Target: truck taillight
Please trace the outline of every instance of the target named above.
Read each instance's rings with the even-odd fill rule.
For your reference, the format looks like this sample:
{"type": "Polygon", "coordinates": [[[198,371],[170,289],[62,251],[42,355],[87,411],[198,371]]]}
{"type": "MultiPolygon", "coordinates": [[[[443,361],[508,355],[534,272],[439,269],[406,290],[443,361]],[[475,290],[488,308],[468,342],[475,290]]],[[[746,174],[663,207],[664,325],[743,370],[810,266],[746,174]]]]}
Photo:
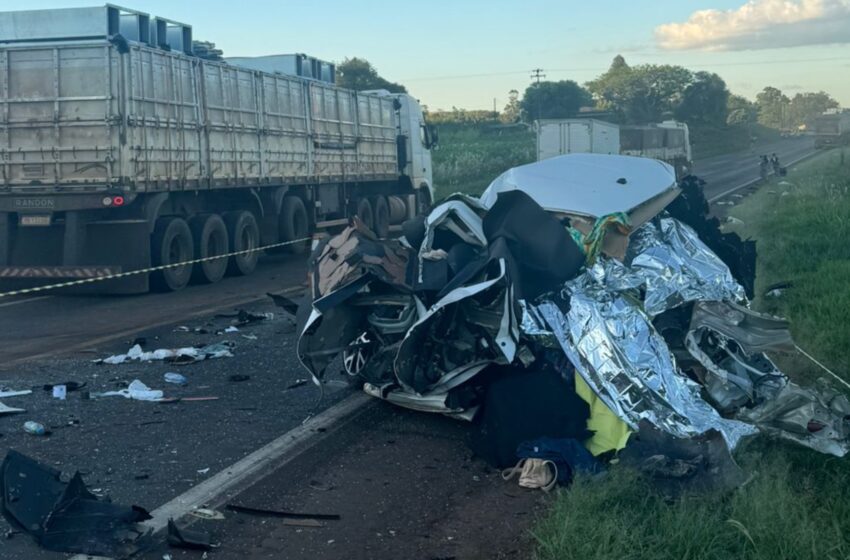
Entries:
{"type": "Polygon", "coordinates": [[[123,205],[125,201],[123,196],[115,196],[112,200],[113,205],[116,206],[121,206],[123,205]]]}
{"type": "Polygon", "coordinates": [[[112,197],[104,197],[102,200],[103,207],[104,206],[110,206],[113,204],[113,200],[112,197]]]}

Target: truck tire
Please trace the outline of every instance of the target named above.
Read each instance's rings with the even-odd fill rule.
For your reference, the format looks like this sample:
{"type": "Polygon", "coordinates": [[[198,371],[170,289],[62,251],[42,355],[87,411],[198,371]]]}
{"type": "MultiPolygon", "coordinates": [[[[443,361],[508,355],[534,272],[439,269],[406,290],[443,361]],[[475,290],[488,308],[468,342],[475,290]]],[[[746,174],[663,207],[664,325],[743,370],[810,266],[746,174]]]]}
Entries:
{"type": "MultiPolygon", "coordinates": [[[[194,217],[190,221],[194,242],[194,250],[195,258],[202,259],[227,254],[229,250],[228,232],[224,220],[217,214],[208,214],[194,217]]],[[[211,260],[195,263],[190,281],[199,284],[211,284],[220,281],[223,277],[227,269],[228,258],[220,258],[211,260]]]]}
{"type": "Polygon", "coordinates": [[[431,211],[432,201],[430,191],[426,188],[421,188],[416,191],[416,202],[417,206],[416,211],[417,215],[419,214],[423,214],[427,215],[431,211]]]}
{"type": "Polygon", "coordinates": [[[356,214],[362,223],[371,230],[374,231],[374,214],[372,205],[368,198],[365,197],[360,199],[357,205],[356,214]]]}
{"type": "MultiPolygon", "coordinates": [[[[227,227],[229,244],[231,251],[236,252],[256,249],[259,245],[260,234],[256,218],[250,211],[234,211],[223,214],[224,220],[227,227]]],[[[252,252],[230,257],[227,267],[227,274],[231,276],[246,276],[252,273],[256,268],[259,256],[259,251],[252,252]]]]}
{"type": "Polygon", "coordinates": [[[372,202],[374,213],[374,233],[380,238],[385,238],[389,236],[390,220],[390,215],[388,203],[384,196],[377,196],[373,198],[372,202]]]}
{"type": "MultiPolygon", "coordinates": [[[[181,218],[173,217],[157,219],[152,239],[152,263],[155,267],[182,262],[191,261],[194,257],[194,251],[192,233],[186,221],[181,218]]],[[[170,268],[152,273],[150,279],[152,290],[165,292],[180,290],[188,284],[192,274],[192,265],[185,265],[178,267],[170,268]]]]}
{"type": "MultiPolygon", "coordinates": [[[[310,226],[306,208],[303,201],[298,196],[286,196],[283,201],[279,218],[279,223],[280,241],[284,242],[310,237],[310,226]]],[[[293,254],[302,254],[306,252],[310,245],[310,240],[304,242],[288,245],[284,247],[287,252],[293,254]]]]}

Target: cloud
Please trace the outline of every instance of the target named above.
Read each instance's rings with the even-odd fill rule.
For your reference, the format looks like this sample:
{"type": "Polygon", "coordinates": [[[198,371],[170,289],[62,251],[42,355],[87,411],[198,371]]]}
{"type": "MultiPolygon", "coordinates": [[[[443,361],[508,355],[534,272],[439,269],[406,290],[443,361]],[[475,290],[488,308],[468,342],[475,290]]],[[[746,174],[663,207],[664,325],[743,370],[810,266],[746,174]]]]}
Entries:
{"type": "Polygon", "coordinates": [[[723,11],[714,9],[700,10],[693,13],[686,22],[662,24],[655,29],[655,42],[664,50],[692,50],[731,51],[761,49],[823,44],[850,43],[850,0],[751,0],[737,9],[723,11]]]}

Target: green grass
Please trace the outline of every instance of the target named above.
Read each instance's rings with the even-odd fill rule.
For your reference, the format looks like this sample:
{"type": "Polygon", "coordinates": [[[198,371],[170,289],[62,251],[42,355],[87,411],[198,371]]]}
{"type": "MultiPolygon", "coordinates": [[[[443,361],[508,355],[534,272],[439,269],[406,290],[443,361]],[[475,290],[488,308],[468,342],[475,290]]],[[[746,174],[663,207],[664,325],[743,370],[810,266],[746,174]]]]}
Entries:
{"type": "MultiPolygon", "coordinates": [[[[538,543],[536,555],[539,560],[593,559],[748,559],[757,560],[850,558],[850,458],[839,459],[765,437],[746,442],[736,453],[736,460],[753,478],[746,486],[728,494],[695,496],[668,503],[633,472],[614,466],[602,480],[579,478],[571,488],[558,492],[551,509],[533,531],[538,543]]],[[[796,341],[839,373],[850,377],[847,347],[850,340],[850,152],[843,164],[839,152],[830,152],[799,166],[782,182],[774,180],[732,210],[732,215],[744,222],[737,229],[759,241],[758,289],[779,281],[792,280],[796,286],[777,299],[757,298],[754,307],[785,315],[791,320],[796,341]]],[[[780,361],[791,378],[809,382],[816,372],[798,359],[780,361]]]]}
{"type": "Polygon", "coordinates": [[[434,170],[434,180],[438,200],[456,192],[478,195],[488,186],[490,182],[507,169],[536,160],[534,132],[524,127],[506,127],[496,124],[441,124],[439,128],[440,144],[433,154],[434,170]]]}

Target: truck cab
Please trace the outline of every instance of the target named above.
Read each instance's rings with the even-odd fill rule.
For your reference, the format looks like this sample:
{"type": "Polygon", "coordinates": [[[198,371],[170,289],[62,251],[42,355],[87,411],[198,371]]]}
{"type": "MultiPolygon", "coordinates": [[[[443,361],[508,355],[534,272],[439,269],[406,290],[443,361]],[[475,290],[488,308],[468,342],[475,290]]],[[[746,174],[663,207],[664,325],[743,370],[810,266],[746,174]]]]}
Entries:
{"type": "Polygon", "coordinates": [[[423,112],[419,103],[415,98],[405,93],[393,94],[386,90],[372,90],[363,92],[368,94],[391,97],[394,101],[398,117],[398,139],[399,167],[402,176],[410,179],[410,185],[417,197],[417,209],[421,210],[431,204],[434,200],[433,173],[431,151],[437,144],[438,140],[436,130],[433,126],[426,124],[423,112]]]}

